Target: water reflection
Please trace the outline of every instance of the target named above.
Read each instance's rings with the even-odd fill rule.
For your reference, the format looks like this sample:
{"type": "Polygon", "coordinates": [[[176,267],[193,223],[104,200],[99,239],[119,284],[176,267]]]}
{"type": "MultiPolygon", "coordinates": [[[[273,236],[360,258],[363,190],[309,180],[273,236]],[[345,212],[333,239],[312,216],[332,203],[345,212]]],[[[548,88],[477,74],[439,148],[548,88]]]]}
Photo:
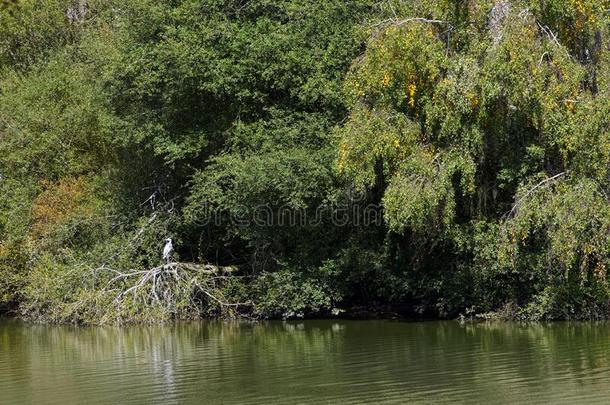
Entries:
{"type": "Polygon", "coordinates": [[[0,321],[0,403],[140,403],[153,401],[166,403],[379,402],[542,402],[605,401],[609,394],[610,323],[509,324],[501,323],[460,325],[455,322],[325,321],[248,323],[201,322],[161,327],[89,327],[26,325],[11,321],[0,321]]]}

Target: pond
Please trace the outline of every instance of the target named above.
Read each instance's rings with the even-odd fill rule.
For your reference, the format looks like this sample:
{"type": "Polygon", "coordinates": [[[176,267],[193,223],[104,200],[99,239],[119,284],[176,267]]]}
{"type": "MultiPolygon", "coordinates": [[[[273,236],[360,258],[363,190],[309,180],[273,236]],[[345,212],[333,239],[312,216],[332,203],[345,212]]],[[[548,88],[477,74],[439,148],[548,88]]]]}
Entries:
{"type": "Polygon", "coordinates": [[[12,404],[27,403],[63,404],[78,403],[316,403],[497,402],[606,402],[610,396],[610,323],[560,323],[538,324],[486,323],[373,321],[325,321],[237,323],[210,322],[184,323],[166,326],[88,327],[35,325],[0,320],[0,403],[12,404]]]}

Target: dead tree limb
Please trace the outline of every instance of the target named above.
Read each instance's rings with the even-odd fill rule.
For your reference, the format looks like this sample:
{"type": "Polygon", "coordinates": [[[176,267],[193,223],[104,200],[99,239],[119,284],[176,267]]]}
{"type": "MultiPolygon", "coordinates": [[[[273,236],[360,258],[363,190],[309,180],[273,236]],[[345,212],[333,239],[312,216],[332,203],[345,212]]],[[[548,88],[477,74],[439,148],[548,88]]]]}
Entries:
{"type": "Polygon", "coordinates": [[[518,212],[520,205],[532,194],[538,189],[555,181],[566,175],[569,172],[564,171],[541,181],[533,187],[527,191],[524,195],[517,200],[509,212],[505,214],[505,218],[510,218],[515,216],[518,212]]]}

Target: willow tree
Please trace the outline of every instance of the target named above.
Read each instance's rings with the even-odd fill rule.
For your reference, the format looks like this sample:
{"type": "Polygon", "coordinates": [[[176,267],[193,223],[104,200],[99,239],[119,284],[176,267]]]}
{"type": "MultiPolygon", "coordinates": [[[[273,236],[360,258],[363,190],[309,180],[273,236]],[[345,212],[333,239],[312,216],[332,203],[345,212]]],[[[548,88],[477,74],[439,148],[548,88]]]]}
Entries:
{"type": "Polygon", "coordinates": [[[605,309],[608,292],[606,269],[610,261],[610,216],[608,210],[608,169],[610,161],[608,63],[608,3],[603,1],[545,2],[414,2],[386,2],[389,18],[372,27],[364,55],[354,63],[345,84],[351,107],[347,122],[338,131],[338,170],[362,189],[369,190],[376,184],[383,184],[382,198],[385,220],[397,250],[393,258],[395,271],[408,281],[409,296],[423,304],[422,308],[449,314],[459,311],[482,312],[512,304],[512,315],[535,317],[599,316],[605,309]]]}

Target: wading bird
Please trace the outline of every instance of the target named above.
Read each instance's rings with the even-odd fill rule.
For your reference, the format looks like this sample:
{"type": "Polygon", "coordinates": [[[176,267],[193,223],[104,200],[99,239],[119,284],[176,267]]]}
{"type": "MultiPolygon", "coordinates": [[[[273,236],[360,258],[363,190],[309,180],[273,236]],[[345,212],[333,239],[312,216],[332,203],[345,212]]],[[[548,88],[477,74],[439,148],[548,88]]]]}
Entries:
{"type": "Polygon", "coordinates": [[[170,238],[165,239],[166,243],[164,247],[162,255],[163,259],[167,261],[167,263],[169,263],[171,258],[171,254],[173,250],[172,239],[170,238]]]}

